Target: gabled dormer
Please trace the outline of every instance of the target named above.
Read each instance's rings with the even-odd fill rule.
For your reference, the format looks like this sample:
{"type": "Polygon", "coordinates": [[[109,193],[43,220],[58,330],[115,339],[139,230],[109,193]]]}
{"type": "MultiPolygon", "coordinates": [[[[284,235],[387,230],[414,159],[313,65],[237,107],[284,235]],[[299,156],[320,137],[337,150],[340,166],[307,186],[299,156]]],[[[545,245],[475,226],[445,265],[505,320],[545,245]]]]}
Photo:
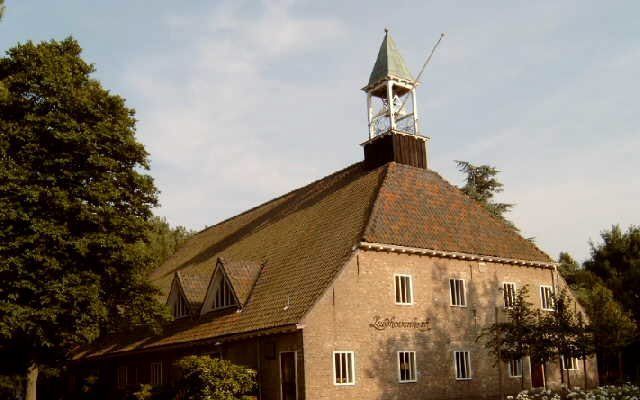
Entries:
{"type": "Polygon", "coordinates": [[[178,319],[186,317],[190,315],[190,308],[183,289],[180,277],[180,273],[177,271],[174,277],[169,295],[167,299],[167,305],[171,311],[174,318],[178,319]]]}
{"type": "Polygon", "coordinates": [[[250,297],[251,292],[260,274],[262,267],[259,263],[249,262],[226,261],[222,258],[218,258],[214,272],[212,276],[202,305],[201,314],[205,314],[212,311],[228,309],[241,309],[246,304],[250,297]]]}
{"type": "Polygon", "coordinates": [[[174,277],[169,295],[167,299],[167,304],[171,311],[175,319],[178,319],[197,314],[201,307],[206,290],[208,281],[208,274],[191,271],[184,272],[178,271],[174,275],[174,277]]]}

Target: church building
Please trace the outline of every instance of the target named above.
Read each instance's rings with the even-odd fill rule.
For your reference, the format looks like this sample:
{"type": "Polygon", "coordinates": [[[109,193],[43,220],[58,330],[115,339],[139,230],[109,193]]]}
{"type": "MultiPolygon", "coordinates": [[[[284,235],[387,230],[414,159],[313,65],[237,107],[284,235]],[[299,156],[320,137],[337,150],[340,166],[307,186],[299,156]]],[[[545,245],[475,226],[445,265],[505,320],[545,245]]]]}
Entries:
{"type": "MultiPolygon", "coordinates": [[[[90,349],[75,355],[75,371],[95,373],[116,399],[129,388],[145,383],[161,385],[177,380],[176,360],[190,354],[208,354],[257,370],[257,400],[382,399],[456,399],[497,398],[500,393],[516,394],[523,378],[526,387],[559,386],[561,381],[584,382],[585,364],[574,359],[565,359],[562,379],[559,362],[549,362],[545,369],[527,359],[498,364],[477,338],[482,329],[504,317],[517,289],[527,286],[532,304],[552,313],[551,294],[567,286],[557,271],[557,263],[509,225],[429,168],[428,138],[422,134],[417,104],[415,79],[387,31],[365,88],[369,126],[362,129],[363,160],[201,231],[193,237],[151,275],[151,281],[161,289],[176,319],[161,335],[141,338],[120,338],[110,345],[90,349]]],[[[598,384],[595,360],[586,361],[589,385],[598,384]]]]}

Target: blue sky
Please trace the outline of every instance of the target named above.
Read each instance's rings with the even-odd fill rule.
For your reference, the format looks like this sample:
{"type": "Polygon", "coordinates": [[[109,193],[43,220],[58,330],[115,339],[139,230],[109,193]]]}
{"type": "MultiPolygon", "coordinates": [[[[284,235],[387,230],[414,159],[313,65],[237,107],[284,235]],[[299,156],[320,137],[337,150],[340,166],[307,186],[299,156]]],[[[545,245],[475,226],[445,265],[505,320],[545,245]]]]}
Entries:
{"type": "Polygon", "coordinates": [[[75,36],[84,48],[84,57],[97,66],[95,77],[137,111],[139,138],[149,150],[162,205],[157,211],[172,223],[199,229],[362,159],[360,144],[367,135],[364,87],[387,25],[415,74],[441,31],[447,35],[423,78],[418,94],[423,133],[431,137],[430,166],[456,185],[462,182],[453,159],[498,166],[506,189],[499,199],[516,204],[510,218],[552,256],[565,249],[581,260],[588,256],[588,239],[598,240],[599,232],[613,224],[639,224],[640,116],[638,104],[640,55],[639,1],[513,1],[507,2],[377,1],[154,1],[8,0],[5,18],[0,24],[0,49],[5,50],[18,42],[75,36]]]}

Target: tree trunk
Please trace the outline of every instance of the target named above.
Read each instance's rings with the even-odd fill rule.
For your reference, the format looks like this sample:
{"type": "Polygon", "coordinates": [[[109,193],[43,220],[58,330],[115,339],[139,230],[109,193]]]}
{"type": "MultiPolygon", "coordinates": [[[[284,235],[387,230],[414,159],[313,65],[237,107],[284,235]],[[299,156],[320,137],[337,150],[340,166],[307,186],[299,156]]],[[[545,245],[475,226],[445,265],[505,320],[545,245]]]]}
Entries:
{"type": "Polygon", "coordinates": [[[565,383],[564,374],[564,370],[563,357],[561,356],[557,356],[559,357],[559,361],[561,380],[561,386],[565,383]]]}
{"type": "Polygon", "coordinates": [[[25,393],[25,400],[37,400],[36,394],[37,390],[37,382],[39,370],[37,364],[33,361],[29,367],[28,366],[25,386],[26,384],[25,393]]]}
{"type": "Polygon", "coordinates": [[[618,352],[618,361],[619,379],[620,383],[624,383],[624,371],[623,360],[623,356],[622,352],[618,352]]]}
{"type": "MultiPolygon", "coordinates": [[[[544,388],[547,389],[548,389],[548,380],[546,362],[543,362],[542,364],[544,383],[544,388]]],[[[29,400],[31,399],[26,399],[29,400]]],[[[33,400],[35,400],[34,398],[33,400]]]]}

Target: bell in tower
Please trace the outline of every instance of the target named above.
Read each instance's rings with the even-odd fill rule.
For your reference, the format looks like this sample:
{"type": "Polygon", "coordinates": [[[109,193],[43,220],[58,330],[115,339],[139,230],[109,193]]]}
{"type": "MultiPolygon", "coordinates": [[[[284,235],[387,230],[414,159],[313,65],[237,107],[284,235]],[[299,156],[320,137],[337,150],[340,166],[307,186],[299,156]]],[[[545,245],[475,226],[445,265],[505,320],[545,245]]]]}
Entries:
{"type": "Polygon", "coordinates": [[[368,139],[363,145],[365,153],[365,163],[369,168],[374,168],[387,162],[393,161],[421,168],[427,168],[426,142],[428,138],[420,135],[416,98],[416,87],[418,82],[414,79],[389,32],[385,28],[385,35],[367,85],[362,90],[367,93],[368,125],[369,130],[368,139]]]}

